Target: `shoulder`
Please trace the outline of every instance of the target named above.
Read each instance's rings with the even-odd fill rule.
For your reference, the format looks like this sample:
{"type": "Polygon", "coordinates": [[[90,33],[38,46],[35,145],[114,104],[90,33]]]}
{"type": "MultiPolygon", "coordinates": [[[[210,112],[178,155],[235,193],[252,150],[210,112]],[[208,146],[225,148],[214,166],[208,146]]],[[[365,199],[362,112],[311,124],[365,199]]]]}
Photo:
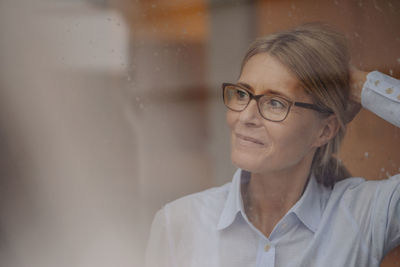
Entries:
{"type": "Polygon", "coordinates": [[[381,190],[389,190],[394,188],[400,184],[400,174],[392,176],[387,179],[379,180],[367,180],[363,178],[359,177],[354,177],[348,178],[338,182],[334,185],[333,192],[341,194],[342,193],[367,193],[372,191],[381,190]]]}
{"type": "Polygon", "coordinates": [[[335,184],[331,194],[331,201],[343,203],[348,208],[352,210],[358,210],[360,213],[363,209],[366,213],[371,208],[377,208],[380,206],[387,206],[393,200],[392,196],[399,192],[400,184],[400,173],[387,179],[379,180],[365,180],[364,178],[354,177],[345,179],[335,184]]]}
{"type": "Polygon", "coordinates": [[[181,208],[194,205],[202,206],[207,205],[207,206],[211,203],[215,204],[217,202],[225,199],[229,191],[231,182],[218,187],[210,188],[206,190],[188,195],[184,196],[166,204],[165,206],[170,209],[175,208],[181,208]]]}
{"type": "Polygon", "coordinates": [[[170,222],[177,225],[191,221],[196,221],[197,223],[201,220],[210,222],[218,220],[224,206],[230,187],[231,182],[222,186],[211,188],[206,190],[185,196],[166,204],[163,208],[165,215],[170,222]]]}

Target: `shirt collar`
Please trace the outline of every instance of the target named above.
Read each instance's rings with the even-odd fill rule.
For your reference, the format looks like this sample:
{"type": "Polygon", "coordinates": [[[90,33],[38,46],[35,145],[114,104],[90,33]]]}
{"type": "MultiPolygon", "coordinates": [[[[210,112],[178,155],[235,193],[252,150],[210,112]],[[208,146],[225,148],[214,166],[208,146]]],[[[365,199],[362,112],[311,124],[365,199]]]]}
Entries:
{"type": "MultiPolygon", "coordinates": [[[[289,211],[287,214],[294,213],[303,224],[313,232],[317,230],[324,209],[329,196],[330,190],[317,182],[313,174],[311,175],[303,195],[289,211]]],[[[240,212],[244,215],[243,203],[241,193],[241,183],[247,182],[250,177],[250,173],[238,169],[235,173],[231,184],[227,199],[226,200],[216,229],[220,230],[225,229],[233,223],[238,213],[240,212]]]]}
{"type": "Polygon", "coordinates": [[[314,175],[311,175],[305,190],[301,198],[296,203],[289,211],[288,213],[294,213],[303,224],[313,232],[316,232],[319,224],[328,199],[330,194],[331,190],[323,185],[318,183],[314,175]]]}
{"type": "Polygon", "coordinates": [[[233,179],[231,183],[229,192],[217,226],[217,230],[221,230],[231,225],[236,217],[237,213],[243,210],[243,204],[240,190],[241,186],[240,185],[242,181],[241,175],[247,173],[239,169],[234,173],[233,179]]]}

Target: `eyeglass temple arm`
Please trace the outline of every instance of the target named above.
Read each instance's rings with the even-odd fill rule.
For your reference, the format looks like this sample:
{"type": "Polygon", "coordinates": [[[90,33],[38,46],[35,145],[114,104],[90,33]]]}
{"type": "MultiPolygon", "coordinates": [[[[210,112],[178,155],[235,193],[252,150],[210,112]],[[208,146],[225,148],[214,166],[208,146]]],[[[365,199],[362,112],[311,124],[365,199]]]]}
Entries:
{"type": "Polygon", "coordinates": [[[300,102],[294,102],[294,105],[304,108],[312,109],[313,110],[317,111],[321,113],[332,113],[332,111],[326,110],[324,110],[313,104],[306,103],[300,102]]]}

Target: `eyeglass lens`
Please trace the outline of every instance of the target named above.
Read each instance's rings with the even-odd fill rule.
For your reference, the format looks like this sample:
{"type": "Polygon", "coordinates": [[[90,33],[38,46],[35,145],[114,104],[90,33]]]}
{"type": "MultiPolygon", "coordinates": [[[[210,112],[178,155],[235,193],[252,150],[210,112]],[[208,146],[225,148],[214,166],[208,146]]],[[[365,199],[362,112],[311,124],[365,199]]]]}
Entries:
{"type": "MultiPolygon", "coordinates": [[[[290,107],[290,102],[280,97],[272,95],[264,95],[259,98],[257,98],[257,102],[260,113],[265,119],[275,121],[279,121],[284,120],[286,116],[290,107]]],[[[237,111],[241,111],[245,109],[253,97],[250,93],[243,89],[237,86],[232,85],[228,85],[224,87],[224,102],[227,107],[232,110],[237,111]]]]}

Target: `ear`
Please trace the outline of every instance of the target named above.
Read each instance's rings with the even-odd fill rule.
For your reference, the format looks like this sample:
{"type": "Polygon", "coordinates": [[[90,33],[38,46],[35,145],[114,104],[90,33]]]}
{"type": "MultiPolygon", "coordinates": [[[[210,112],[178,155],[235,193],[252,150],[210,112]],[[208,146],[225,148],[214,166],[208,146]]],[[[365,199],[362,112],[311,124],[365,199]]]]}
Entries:
{"type": "Polygon", "coordinates": [[[315,147],[320,147],[326,144],[327,143],[336,136],[338,132],[340,127],[339,122],[336,116],[336,115],[333,114],[326,118],[324,118],[321,122],[321,127],[317,137],[315,143],[314,142],[315,147]]]}

